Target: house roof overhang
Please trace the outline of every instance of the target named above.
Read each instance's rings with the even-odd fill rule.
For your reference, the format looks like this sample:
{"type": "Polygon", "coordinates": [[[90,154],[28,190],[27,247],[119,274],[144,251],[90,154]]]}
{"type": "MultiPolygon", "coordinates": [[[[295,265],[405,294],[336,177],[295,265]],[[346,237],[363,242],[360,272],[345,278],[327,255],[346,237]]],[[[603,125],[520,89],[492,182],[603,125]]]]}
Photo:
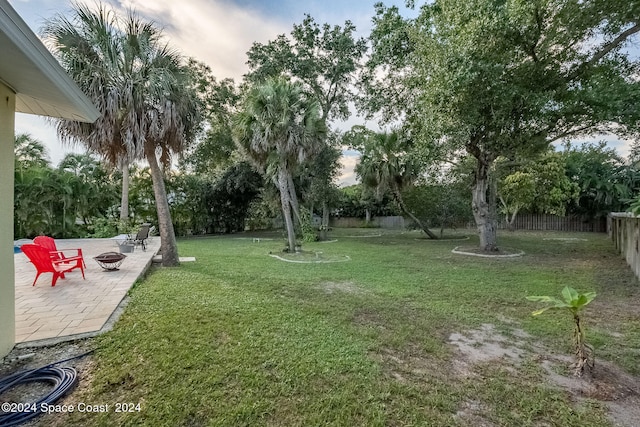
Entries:
{"type": "Polygon", "coordinates": [[[16,111],[26,113],[93,123],[100,114],[90,100],[67,74],[57,61],[6,0],[0,0],[0,59],[0,81],[16,93],[16,111]]]}

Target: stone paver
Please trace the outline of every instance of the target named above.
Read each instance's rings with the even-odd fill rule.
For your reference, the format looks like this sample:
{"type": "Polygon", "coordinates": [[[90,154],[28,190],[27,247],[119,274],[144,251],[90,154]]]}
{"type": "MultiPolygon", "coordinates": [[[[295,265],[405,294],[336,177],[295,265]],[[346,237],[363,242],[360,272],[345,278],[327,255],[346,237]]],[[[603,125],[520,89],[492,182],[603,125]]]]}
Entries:
{"type": "Polygon", "coordinates": [[[127,257],[117,271],[104,271],[92,257],[105,252],[118,251],[116,241],[109,239],[65,239],[55,240],[59,249],[81,248],[86,264],[84,281],[79,268],[66,274],[64,279],[58,279],[55,288],[51,286],[52,273],[42,273],[35,285],[31,286],[36,274],[36,270],[25,255],[20,253],[14,255],[15,273],[16,342],[29,344],[35,341],[67,338],[72,339],[82,334],[99,332],[116,309],[134,282],[145,273],[160,246],[160,237],[153,237],[148,242],[147,251],[142,251],[140,246],[136,247],[133,253],[126,253],[127,257]]]}

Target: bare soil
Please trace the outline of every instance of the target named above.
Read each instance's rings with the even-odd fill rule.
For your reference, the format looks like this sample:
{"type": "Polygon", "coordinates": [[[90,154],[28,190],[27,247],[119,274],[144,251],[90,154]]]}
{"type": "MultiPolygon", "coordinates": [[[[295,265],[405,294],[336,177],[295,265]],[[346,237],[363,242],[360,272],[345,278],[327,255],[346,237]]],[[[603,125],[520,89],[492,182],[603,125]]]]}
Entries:
{"type": "MultiPolygon", "coordinates": [[[[574,376],[569,368],[573,360],[569,357],[552,353],[538,344],[532,346],[530,338],[524,331],[514,328],[511,332],[512,337],[508,337],[498,332],[492,324],[484,324],[479,329],[450,335],[449,342],[456,348],[453,366],[458,375],[465,378],[473,375],[473,366],[479,363],[497,361],[515,369],[524,358],[534,357],[546,373],[548,382],[553,386],[568,392],[577,404],[589,399],[599,400],[608,407],[610,420],[618,427],[637,427],[640,423],[640,378],[632,376],[609,362],[597,360],[593,372],[588,372],[581,377],[574,376]]],[[[478,402],[466,402],[457,415],[471,425],[492,425],[482,417],[482,404],[478,402]]]]}

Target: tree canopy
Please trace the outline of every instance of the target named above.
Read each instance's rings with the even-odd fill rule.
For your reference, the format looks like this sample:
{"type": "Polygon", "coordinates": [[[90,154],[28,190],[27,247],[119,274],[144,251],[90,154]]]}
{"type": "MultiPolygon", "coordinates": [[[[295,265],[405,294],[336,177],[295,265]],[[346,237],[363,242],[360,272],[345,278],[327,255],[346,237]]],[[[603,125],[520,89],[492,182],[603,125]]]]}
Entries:
{"type": "Polygon", "coordinates": [[[362,84],[368,95],[362,103],[370,113],[380,112],[386,121],[400,121],[421,145],[424,158],[433,159],[452,158],[465,151],[476,159],[472,206],[482,249],[496,250],[496,187],[489,174],[496,158],[531,154],[546,150],[552,141],[606,131],[622,134],[637,133],[640,114],[636,107],[640,99],[640,83],[637,78],[638,61],[629,57],[623,49],[640,32],[640,2],[621,0],[579,2],[568,0],[438,0],[422,5],[416,18],[402,18],[397,8],[377,4],[371,40],[372,52],[362,84]]]}
{"type": "Polygon", "coordinates": [[[356,39],[354,35],[356,29],[351,21],[345,21],[344,26],[319,25],[311,16],[306,15],[302,23],[294,26],[290,38],[285,35],[280,35],[274,40],[266,44],[254,43],[247,54],[250,71],[245,77],[249,82],[259,82],[271,77],[285,75],[301,83],[304,91],[318,100],[323,121],[330,121],[335,118],[346,119],[350,116],[349,103],[354,97],[353,86],[360,61],[366,50],[366,43],[364,39],[356,39]]]}

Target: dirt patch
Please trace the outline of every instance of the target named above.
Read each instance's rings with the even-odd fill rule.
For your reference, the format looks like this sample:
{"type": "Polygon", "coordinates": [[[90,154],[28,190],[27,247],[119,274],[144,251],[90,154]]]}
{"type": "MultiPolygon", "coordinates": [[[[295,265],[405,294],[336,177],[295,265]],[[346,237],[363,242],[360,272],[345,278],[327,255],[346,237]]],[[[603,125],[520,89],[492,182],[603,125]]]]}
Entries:
{"type": "MultiPolygon", "coordinates": [[[[504,358],[510,359],[515,364],[519,364],[526,352],[520,347],[526,344],[522,341],[509,339],[495,330],[495,326],[491,324],[484,324],[477,330],[470,331],[464,334],[456,333],[452,333],[449,337],[449,342],[457,347],[459,351],[467,362],[473,364],[504,358]]],[[[526,333],[523,331],[519,331],[520,336],[525,337],[526,333]]]]}
{"type": "MultiPolygon", "coordinates": [[[[526,358],[535,358],[544,370],[549,383],[553,386],[568,392],[575,402],[581,403],[587,399],[599,400],[609,408],[609,417],[616,426],[637,427],[640,419],[640,379],[625,372],[611,363],[597,360],[594,371],[581,377],[575,377],[569,367],[573,360],[568,356],[555,355],[538,344],[530,345],[531,337],[523,331],[516,328],[511,330],[508,337],[497,331],[494,325],[484,323],[479,329],[450,335],[449,342],[457,348],[452,363],[456,375],[460,378],[469,378],[475,376],[474,365],[499,360],[504,368],[515,369],[526,358]]],[[[457,416],[474,425],[492,425],[482,418],[476,419],[482,412],[482,403],[472,402],[460,409],[457,416]]]]}

